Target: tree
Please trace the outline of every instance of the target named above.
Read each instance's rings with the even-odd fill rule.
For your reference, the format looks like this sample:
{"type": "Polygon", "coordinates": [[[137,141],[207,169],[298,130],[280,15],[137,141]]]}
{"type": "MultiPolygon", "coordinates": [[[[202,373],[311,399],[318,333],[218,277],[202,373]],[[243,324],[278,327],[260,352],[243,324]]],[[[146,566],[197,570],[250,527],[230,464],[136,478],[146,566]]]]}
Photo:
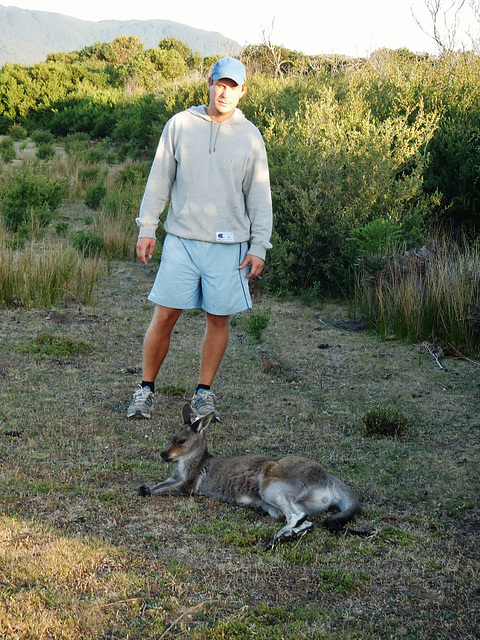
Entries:
{"type": "Polygon", "coordinates": [[[192,55],[192,51],[188,44],[177,38],[171,36],[163,39],[159,42],[158,48],[162,50],[169,51],[176,51],[185,61],[192,55]]]}
{"type": "MultiPolygon", "coordinates": [[[[424,0],[424,4],[429,14],[431,21],[431,30],[425,28],[412,10],[412,14],[416,22],[420,29],[435,41],[441,54],[447,54],[453,52],[458,46],[459,30],[461,25],[464,9],[466,4],[466,0],[424,0]]],[[[477,5],[477,10],[479,4],[478,0],[468,0],[472,9],[477,5]]]]}
{"type": "Polygon", "coordinates": [[[270,74],[275,78],[283,76],[287,72],[287,67],[291,67],[293,63],[292,54],[294,53],[280,45],[274,44],[272,39],[273,27],[273,21],[271,27],[267,30],[262,28],[262,43],[259,45],[253,45],[246,47],[243,51],[242,56],[247,63],[251,73],[257,71],[270,74]]]}
{"type": "Polygon", "coordinates": [[[97,42],[83,49],[79,55],[79,60],[94,59],[111,64],[115,67],[120,67],[139,53],[144,50],[144,43],[140,41],[139,36],[127,36],[123,35],[116,38],[111,43],[105,43],[97,42]]]}

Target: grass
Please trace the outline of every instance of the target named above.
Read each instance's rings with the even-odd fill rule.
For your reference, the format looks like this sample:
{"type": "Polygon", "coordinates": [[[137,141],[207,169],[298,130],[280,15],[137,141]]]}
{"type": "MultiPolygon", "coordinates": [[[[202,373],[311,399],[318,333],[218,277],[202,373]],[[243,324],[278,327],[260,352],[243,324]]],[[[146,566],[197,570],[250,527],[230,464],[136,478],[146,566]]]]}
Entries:
{"type": "Polygon", "coordinates": [[[397,410],[387,405],[388,406],[374,407],[370,408],[366,413],[364,417],[365,431],[365,435],[371,437],[399,437],[404,433],[407,427],[407,419],[397,410]]]}
{"type": "Polygon", "coordinates": [[[7,243],[0,230],[0,254],[2,262],[0,269],[0,304],[11,306],[23,306],[30,308],[40,306],[49,307],[73,299],[82,304],[93,304],[95,297],[95,287],[100,276],[103,264],[101,259],[83,256],[65,243],[46,240],[40,243],[32,242],[22,249],[16,249],[7,243]]]}
{"type": "Polygon", "coordinates": [[[449,344],[465,355],[475,355],[480,353],[480,340],[478,332],[473,332],[470,318],[472,306],[478,307],[480,287],[480,244],[476,243],[454,243],[446,234],[440,234],[427,245],[426,250],[417,254],[411,251],[402,255],[392,255],[386,260],[364,260],[359,271],[356,288],[356,313],[363,312],[381,336],[393,335],[417,342],[427,340],[449,344]],[[383,266],[369,273],[369,264],[376,265],[383,261],[383,266]]]}
{"type": "Polygon", "coordinates": [[[264,553],[262,547],[279,525],[261,513],[198,497],[140,499],[137,486],[166,477],[171,469],[160,460],[159,451],[180,422],[180,409],[195,385],[204,320],[202,314],[183,314],[158,383],[165,391],[152,421],[128,422],[124,411],[140,378],[142,336],[152,311],[144,302],[155,274],[136,263],[115,263],[102,280],[97,307],[70,305],[49,309],[0,309],[1,366],[0,407],[1,512],[0,531],[0,627],[12,639],[27,637],[86,638],[223,638],[392,638],[472,639],[477,636],[478,542],[478,460],[479,370],[469,361],[451,359],[443,370],[409,344],[381,342],[365,333],[344,331],[333,324],[347,312],[336,304],[305,308],[298,303],[265,298],[255,303],[258,314],[269,308],[271,315],[260,345],[254,344],[239,323],[233,323],[229,347],[215,387],[224,420],[209,432],[211,451],[220,455],[253,452],[304,454],[316,457],[357,491],[365,508],[354,526],[376,530],[372,538],[336,537],[318,527],[292,544],[264,553]],[[366,411],[379,407],[400,407],[410,426],[400,438],[368,438],[364,435],[366,411]],[[262,368],[262,348],[285,363],[281,371],[262,368]],[[47,353],[33,354],[24,345],[34,345],[40,335],[47,353]],[[50,346],[67,347],[69,354],[49,352],[50,346]]]}

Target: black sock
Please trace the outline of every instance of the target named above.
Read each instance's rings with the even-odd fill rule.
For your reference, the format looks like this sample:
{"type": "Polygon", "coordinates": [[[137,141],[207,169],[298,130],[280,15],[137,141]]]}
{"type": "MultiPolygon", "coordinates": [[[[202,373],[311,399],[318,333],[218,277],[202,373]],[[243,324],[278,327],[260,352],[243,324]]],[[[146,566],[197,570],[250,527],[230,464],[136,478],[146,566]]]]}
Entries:
{"type": "Polygon", "coordinates": [[[147,387],[153,392],[155,392],[155,382],[151,382],[144,381],[143,380],[141,384],[142,388],[147,387]]]}
{"type": "Polygon", "coordinates": [[[200,384],[197,387],[196,392],[197,392],[202,389],[204,390],[208,390],[208,391],[212,388],[208,385],[200,384]]]}

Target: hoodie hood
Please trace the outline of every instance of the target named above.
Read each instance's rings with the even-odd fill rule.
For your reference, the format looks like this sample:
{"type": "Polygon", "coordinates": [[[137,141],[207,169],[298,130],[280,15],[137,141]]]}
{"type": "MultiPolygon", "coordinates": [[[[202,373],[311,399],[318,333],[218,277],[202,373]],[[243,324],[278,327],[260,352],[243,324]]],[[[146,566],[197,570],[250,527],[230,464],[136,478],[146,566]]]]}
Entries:
{"type": "Polygon", "coordinates": [[[240,109],[236,108],[230,118],[221,123],[216,123],[208,116],[206,112],[207,107],[205,104],[200,106],[193,106],[188,109],[187,112],[193,115],[220,126],[227,126],[239,124],[246,119],[240,109]]]}
{"type": "Polygon", "coordinates": [[[206,112],[206,108],[205,104],[200,106],[193,106],[187,110],[188,113],[205,121],[210,127],[209,154],[216,153],[217,141],[222,127],[226,127],[237,126],[246,120],[242,112],[236,108],[230,118],[220,123],[216,122],[210,118],[206,112]]]}

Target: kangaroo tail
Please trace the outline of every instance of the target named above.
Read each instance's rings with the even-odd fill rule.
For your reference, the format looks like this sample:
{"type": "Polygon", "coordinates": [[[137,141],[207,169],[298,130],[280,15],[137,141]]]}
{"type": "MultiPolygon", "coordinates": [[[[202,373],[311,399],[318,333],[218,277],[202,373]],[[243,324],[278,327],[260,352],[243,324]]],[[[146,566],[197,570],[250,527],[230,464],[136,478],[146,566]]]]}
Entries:
{"type": "Polygon", "coordinates": [[[349,492],[340,502],[338,506],[341,510],[339,512],[326,518],[321,525],[333,533],[341,533],[352,532],[355,530],[348,529],[344,526],[358,514],[361,513],[361,505],[357,498],[349,492]]]}
{"type": "Polygon", "coordinates": [[[328,529],[330,533],[337,535],[351,535],[359,537],[368,537],[372,536],[375,532],[374,530],[357,530],[337,524],[333,525],[333,526],[326,524],[326,521],[324,521],[323,526],[328,529]]]}

